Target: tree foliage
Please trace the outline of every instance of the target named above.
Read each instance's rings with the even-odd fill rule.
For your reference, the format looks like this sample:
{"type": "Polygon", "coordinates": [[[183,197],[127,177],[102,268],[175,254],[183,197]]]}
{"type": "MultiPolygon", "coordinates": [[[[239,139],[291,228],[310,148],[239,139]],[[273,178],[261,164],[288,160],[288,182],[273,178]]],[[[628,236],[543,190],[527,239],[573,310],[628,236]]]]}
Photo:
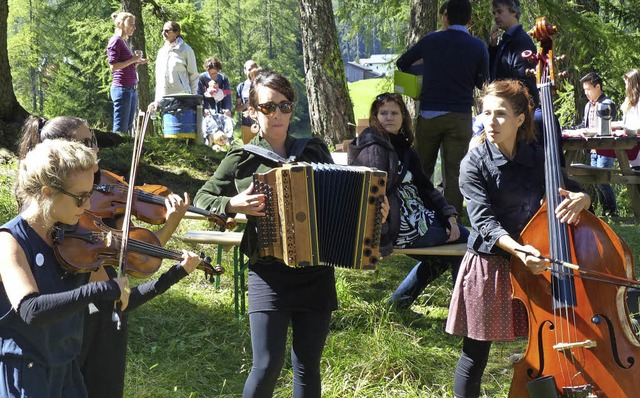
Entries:
{"type": "MultiPolygon", "coordinates": [[[[84,117],[93,125],[106,130],[110,129],[112,110],[109,95],[110,75],[105,50],[106,44],[114,29],[110,14],[121,9],[121,1],[86,0],[82,2],[70,0],[7,0],[9,7],[7,23],[8,51],[15,94],[20,104],[30,112],[51,116],[66,114],[84,117]]],[[[154,86],[153,62],[162,43],[160,31],[163,23],[170,19],[180,22],[185,41],[194,49],[199,66],[208,55],[221,58],[224,73],[229,77],[233,88],[245,78],[241,70],[245,60],[253,59],[264,68],[281,72],[293,81],[299,100],[293,120],[306,127],[309,123],[298,0],[201,0],[193,3],[176,0],[141,1],[146,47],[142,49],[152,62],[145,66],[150,73],[151,93],[154,86]]],[[[558,113],[566,122],[578,120],[585,100],[578,78],[592,70],[598,71],[605,79],[605,91],[619,104],[624,96],[623,73],[639,65],[640,0],[576,0],[565,2],[550,0],[521,1],[523,12],[521,20],[526,30],[532,27],[537,16],[543,15],[559,28],[555,44],[557,54],[564,53],[569,59],[558,67],[569,72],[566,84],[559,86],[558,113]]],[[[340,50],[343,60],[352,61],[375,52],[402,53],[406,48],[413,3],[399,0],[334,0],[335,20],[340,32],[340,50]]],[[[474,11],[470,32],[486,41],[493,23],[488,0],[472,0],[474,11]]],[[[428,10],[413,24],[434,25],[420,20],[435,15],[440,2],[433,0],[421,3],[428,10]]]]}
{"type": "MultiPolygon", "coordinates": [[[[50,117],[63,114],[84,117],[93,125],[105,130],[111,128],[112,106],[109,95],[111,77],[106,56],[106,45],[114,30],[110,14],[121,9],[121,2],[116,0],[106,2],[95,0],[76,2],[69,0],[54,1],[34,0],[9,0],[10,6],[8,46],[17,98],[31,112],[50,117]]],[[[306,97],[297,0],[204,0],[197,2],[187,2],[176,0],[160,0],[142,3],[145,44],[142,49],[151,62],[141,68],[148,68],[150,89],[153,94],[155,83],[154,62],[158,50],[163,44],[161,29],[165,21],[174,20],[180,23],[183,37],[194,50],[199,68],[207,57],[214,56],[222,60],[224,73],[229,77],[233,89],[246,78],[243,73],[243,64],[248,59],[255,59],[261,67],[283,73],[294,83],[299,99],[293,121],[305,125],[309,122],[306,97]]]]}

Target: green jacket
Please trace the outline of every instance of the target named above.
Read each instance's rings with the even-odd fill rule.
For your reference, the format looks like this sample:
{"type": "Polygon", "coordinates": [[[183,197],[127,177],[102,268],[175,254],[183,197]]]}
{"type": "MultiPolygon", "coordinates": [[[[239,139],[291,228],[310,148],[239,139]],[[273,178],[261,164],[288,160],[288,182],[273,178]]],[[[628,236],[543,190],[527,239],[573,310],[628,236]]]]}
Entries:
{"type": "MultiPolygon", "coordinates": [[[[230,150],[213,175],[196,194],[194,198],[194,205],[201,208],[217,213],[224,213],[230,198],[247,189],[253,181],[253,174],[257,172],[264,173],[279,165],[278,163],[246,151],[241,147],[230,150]]],[[[300,161],[322,163],[334,163],[327,147],[320,139],[312,138],[307,144],[303,152],[296,160],[300,161]]],[[[250,263],[254,263],[258,257],[258,241],[255,217],[248,217],[247,227],[244,234],[240,248],[243,253],[249,257],[250,263]]],[[[267,149],[273,150],[267,141],[259,136],[255,136],[250,143],[267,149]]],[[[289,135],[284,143],[289,155],[296,139],[289,135]]],[[[226,214],[232,217],[236,214],[226,214]]]]}

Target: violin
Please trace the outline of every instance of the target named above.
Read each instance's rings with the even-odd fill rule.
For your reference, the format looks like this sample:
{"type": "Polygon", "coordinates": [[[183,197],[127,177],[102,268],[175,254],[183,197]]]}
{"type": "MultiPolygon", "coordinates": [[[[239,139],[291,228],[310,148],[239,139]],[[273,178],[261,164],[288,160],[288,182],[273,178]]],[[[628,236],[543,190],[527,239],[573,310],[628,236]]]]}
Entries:
{"type": "MultiPolygon", "coordinates": [[[[90,199],[90,212],[99,217],[112,217],[119,214],[124,214],[128,186],[123,177],[106,170],[100,170],[100,181],[94,185],[94,192],[90,199]]],[[[132,214],[142,221],[155,225],[164,223],[166,219],[166,212],[165,199],[171,192],[167,187],[160,185],[143,184],[145,185],[135,187],[134,200],[132,207],[132,214]]],[[[235,228],[235,221],[231,218],[227,219],[224,214],[218,214],[193,206],[189,206],[188,211],[201,215],[217,225],[222,230],[235,228]]]]}
{"type": "Polygon", "coordinates": [[[554,260],[548,272],[533,276],[515,255],[511,261],[511,276],[514,299],[520,300],[527,310],[529,323],[528,344],[524,356],[514,364],[514,372],[509,394],[510,398],[632,397],[638,395],[638,380],[640,376],[640,340],[634,335],[625,298],[629,284],[609,283],[613,280],[635,281],[633,257],[629,247],[606,223],[587,211],[581,213],[579,223],[571,225],[560,223],[554,211],[564,198],[557,192],[563,183],[559,152],[560,144],[553,113],[552,90],[555,84],[554,61],[551,36],[556,32],[556,27],[548,24],[544,18],[537,18],[535,27],[530,33],[541,45],[537,54],[522,54],[537,64],[536,73],[543,114],[545,151],[545,167],[546,199],[543,205],[522,232],[520,240],[523,245],[530,245],[538,249],[542,256],[554,260]],[[605,275],[609,278],[587,278],[583,274],[605,275]],[[579,271],[561,264],[579,264],[579,271]]]}
{"type": "MultiPolygon", "coordinates": [[[[106,226],[97,216],[85,211],[76,225],[58,225],[53,228],[54,251],[57,259],[64,268],[72,273],[97,271],[102,266],[109,266],[118,267],[118,259],[121,249],[122,231],[106,226]]],[[[163,259],[182,260],[182,254],[161,247],[158,239],[154,233],[147,229],[136,227],[131,227],[128,241],[126,259],[126,273],[137,278],[146,278],[158,271],[163,259]]],[[[219,265],[212,266],[209,258],[201,254],[201,261],[197,268],[205,272],[210,279],[224,272],[224,268],[219,265]]]]}

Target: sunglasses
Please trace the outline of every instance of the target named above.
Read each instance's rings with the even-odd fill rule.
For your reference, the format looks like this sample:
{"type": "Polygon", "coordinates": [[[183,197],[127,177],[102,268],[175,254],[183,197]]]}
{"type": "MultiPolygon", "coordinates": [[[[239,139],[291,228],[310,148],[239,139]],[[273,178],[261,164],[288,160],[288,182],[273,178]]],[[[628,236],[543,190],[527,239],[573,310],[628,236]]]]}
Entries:
{"type": "Polygon", "coordinates": [[[165,33],[173,32],[175,30],[171,29],[163,29],[162,32],[165,33]]]}
{"type": "Polygon", "coordinates": [[[81,143],[85,146],[90,149],[93,149],[98,147],[97,143],[97,139],[94,132],[92,130],[92,134],[91,138],[86,138],[79,141],[81,143]]]}
{"type": "Polygon", "coordinates": [[[77,207],[81,207],[85,204],[87,200],[89,200],[94,191],[93,187],[92,190],[87,193],[80,195],[76,195],[67,191],[62,188],[57,186],[53,186],[54,189],[56,189],[62,193],[74,199],[76,202],[77,207]]]}
{"type": "Polygon", "coordinates": [[[277,104],[273,102],[269,102],[257,105],[258,110],[264,114],[270,116],[274,114],[278,107],[283,114],[288,114],[293,112],[294,103],[290,101],[283,101],[277,104]]]}
{"type": "Polygon", "coordinates": [[[400,95],[400,94],[387,92],[377,96],[375,100],[377,102],[381,102],[392,98],[397,100],[401,100],[402,99],[400,95]]]}

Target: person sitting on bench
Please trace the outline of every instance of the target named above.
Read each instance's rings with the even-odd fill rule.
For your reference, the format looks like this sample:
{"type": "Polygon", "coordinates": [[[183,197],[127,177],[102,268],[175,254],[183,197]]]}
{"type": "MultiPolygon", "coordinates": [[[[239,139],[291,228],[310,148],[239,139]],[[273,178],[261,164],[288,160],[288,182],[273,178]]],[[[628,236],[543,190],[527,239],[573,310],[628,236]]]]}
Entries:
{"type": "MultiPolygon", "coordinates": [[[[458,222],[458,212],[433,185],[424,173],[417,154],[412,146],[414,139],[411,118],[400,94],[385,93],[378,96],[371,105],[369,121],[370,126],[348,145],[348,164],[371,167],[388,172],[387,195],[390,206],[389,215],[383,229],[380,252],[384,256],[391,254],[393,247],[410,248],[428,247],[450,243],[465,243],[469,234],[468,230],[458,222]]],[[[454,277],[462,257],[454,256],[412,256],[419,261],[392,296],[388,303],[403,308],[408,308],[426,287],[430,283],[451,266],[454,277]]]]}

